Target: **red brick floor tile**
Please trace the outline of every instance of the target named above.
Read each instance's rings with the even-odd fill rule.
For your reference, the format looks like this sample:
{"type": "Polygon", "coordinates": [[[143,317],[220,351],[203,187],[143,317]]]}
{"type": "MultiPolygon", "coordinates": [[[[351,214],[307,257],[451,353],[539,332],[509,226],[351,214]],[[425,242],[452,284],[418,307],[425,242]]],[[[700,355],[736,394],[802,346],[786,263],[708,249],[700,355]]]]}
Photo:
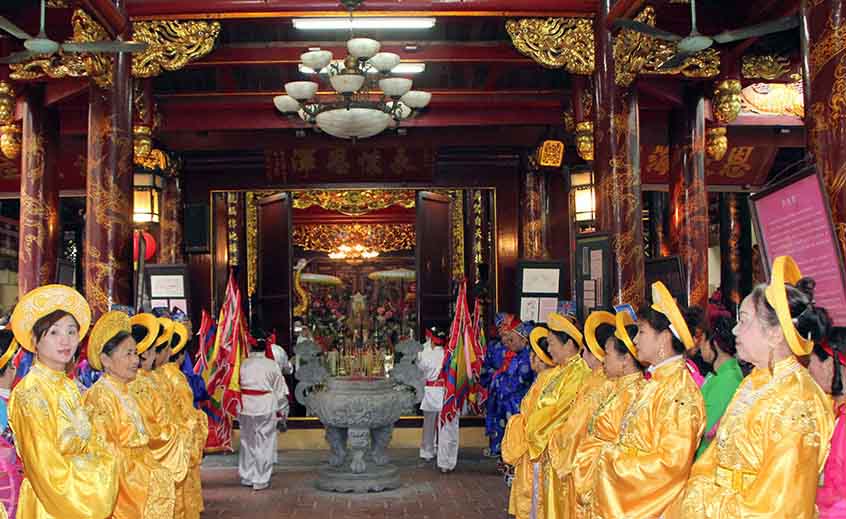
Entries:
{"type": "Polygon", "coordinates": [[[401,470],[402,487],[392,491],[359,495],[330,493],[317,490],[314,485],[318,470],[328,453],[320,451],[281,452],[282,463],[275,467],[270,489],[257,492],[239,485],[236,456],[216,456],[205,461],[202,473],[205,505],[202,519],[268,519],[273,518],[310,519],[503,519],[507,517],[507,489],[493,462],[479,457],[478,453],[462,453],[456,471],[446,475],[439,473],[434,467],[419,465],[415,451],[393,451],[394,462],[401,470]]]}

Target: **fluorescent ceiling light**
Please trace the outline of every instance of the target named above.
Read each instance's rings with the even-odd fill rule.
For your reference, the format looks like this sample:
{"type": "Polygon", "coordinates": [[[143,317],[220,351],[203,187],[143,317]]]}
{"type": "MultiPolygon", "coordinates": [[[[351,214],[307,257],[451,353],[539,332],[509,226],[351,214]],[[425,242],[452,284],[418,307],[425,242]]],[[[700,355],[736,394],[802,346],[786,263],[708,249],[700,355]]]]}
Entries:
{"type": "Polygon", "coordinates": [[[328,30],[373,29],[429,29],[435,26],[435,18],[410,17],[402,18],[378,17],[357,17],[352,19],[348,18],[293,18],[293,27],[300,30],[328,30]]]}
{"type": "MultiPolygon", "coordinates": [[[[391,74],[417,74],[425,71],[426,64],[414,62],[415,63],[401,63],[391,70],[391,74]]],[[[298,68],[300,73],[305,74],[315,74],[314,70],[299,63],[298,68]]],[[[368,72],[374,74],[379,72],[371,68],[368,72]]],[[[321,70],[321,73],[328,73],[328,67],[321,70]]]]}

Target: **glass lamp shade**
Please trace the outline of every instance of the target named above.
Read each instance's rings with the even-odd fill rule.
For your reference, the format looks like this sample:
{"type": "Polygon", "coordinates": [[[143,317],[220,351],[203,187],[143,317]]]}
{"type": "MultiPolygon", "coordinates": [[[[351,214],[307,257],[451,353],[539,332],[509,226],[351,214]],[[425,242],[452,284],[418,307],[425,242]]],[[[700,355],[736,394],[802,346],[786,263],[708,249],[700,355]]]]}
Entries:
{"type": "Polygon", "coordinates": [[[321,71],[324,67],[328,66],[331,61],[333,56],[330,51],[320,50],[315,51],[310,51],[302,54],[300,58],[303,65],[315,71],[321,71]]]}
{"type": "Polygon", "coordinates": [[[410,90],[401,97],[401,101],[412,109],[419,109],[423,108],[429,104],[432,95],[431,93],[422,91],[410,90]]]}
{"type": "Polygon", "coordinates": [[[380,72],[387,73],[396,67],[400,62],[400,56],[394,53],[384,52],[380,52],[369,59],[369,63],[380,72]]]}
{"type": "Polygon", "coordinates": [[[160,219],[160,198],[163,185],[163,180],[160,175],[150,172],[138,172],[133,175],[133,221],[137,223],[158,223],[160,219]]]}
{"type": "Polygon", "coordinates": [[[274,105],[279,112],[286,113],[297,112],[300,108],[300,102],[288,95],[280,95],[274,97],[273,100],[274,105]]]}
{"type": "Polygon", "coordinates": [[[591,221],[595,219],[595,195],[594,190],[591,186],[590,188],[585,188],[577,189],[574,196],[575,204],[575,215],[576,221],[582,222],[585,221],[591,221]]]}
{"type": "Polygon", "coordinates": [[[385,94],[386,96],[394,98],[399,98],[408,92],[412,85],[412,80],[405,78],[387,78],[379,81],[379,86],[385,94]]]}
{"type": "Polygon", "coordinates": [[[352,74],[337,74],[330,77],[330,82],[335,91],[341,94],[350,94],[358,91],[363,86],[365,79],[364,75],[352,74]]]}
{"type": "Polygon", "coordinates": [[[391,101],[387,103],[388,108],[394,113],[402,120],[406,119],[412,114],[412,109],[405,104],[401,101],[391,101]]]}
{"type": "Polygon", "coordinates": [[[391,117],[386,113],[380,110],[365,108],[356,108],[346,109],[340,108],[323,112],[317,115],[316,124],[321,130],[330,135],[341,138],[367,138],[383,132],[391,122],[391,117]]]}
{"type": "Polygon", "coordinates": [[[295,81],[286,83],[285,86],[286,93],[295,100],[302,101],[312,98],[316,93],[318,88],[318,83],[310,81],[295,81]]]}
{"type": "Polygon", "coordinates": [[[347,43],[347,48],[349,53],[356,58],[361,59],[369,59],[379,52],[381,45],[379,41],[368,38],[352,38],[347,43]]]}

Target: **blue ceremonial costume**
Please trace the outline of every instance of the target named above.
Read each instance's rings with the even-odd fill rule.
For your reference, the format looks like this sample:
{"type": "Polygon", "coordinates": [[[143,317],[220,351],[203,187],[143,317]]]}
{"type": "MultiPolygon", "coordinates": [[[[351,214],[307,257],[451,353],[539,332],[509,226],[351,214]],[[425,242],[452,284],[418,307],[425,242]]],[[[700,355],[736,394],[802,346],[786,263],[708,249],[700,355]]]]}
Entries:
{"type": "MultiPolygon", "coordinates": [[[[535,374],[530,365],[529,348],[525,348],[519,352],[509,355],[510,351],[503,346],[501,366],[494,373],[490,385],[487,405],[486,426],[486,434],[489,438],[491,455],[500,456],[500,446],[508,420],[512,415],[519,413],[520,403],[534,381],[535,374]]],[[[533,323],[521,323],[515,319],[517,326],[511,330],[504,330],[503,334],[512,331],[523,337],[527,337],[533,327],[533,323]]]]}

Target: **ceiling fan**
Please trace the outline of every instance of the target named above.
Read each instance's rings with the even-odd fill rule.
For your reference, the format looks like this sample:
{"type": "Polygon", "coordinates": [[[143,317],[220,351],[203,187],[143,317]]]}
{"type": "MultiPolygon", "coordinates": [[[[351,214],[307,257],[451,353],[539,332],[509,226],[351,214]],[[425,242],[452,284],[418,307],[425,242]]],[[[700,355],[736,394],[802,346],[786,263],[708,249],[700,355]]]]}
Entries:
{"type": "Polygon", "coordinates": [[[697,29],[695,0],[690,0],[691,20],[691,33],[684,37],[634,20],[619,18],[613,22],[614,28],[624,28],[666,41],[677,42],[677,53],[659,66],[659,70],[675,68],[683,64],[686,59],[692,55],[710,47],[715,43],[723,44],[783,31],[797,27],[799,23],[798,15],[789,16],[739,29],[726,31],[710,36],[700,34],[697,29]]]}
{"type": "Polygon", "coordinates": [[[30,35],[5,17],[0,16],[0,29],[19,39],[24,40],[25,51],[16,52],[0,59],[0,64],[9,64],[20,63],[38,55],[52,55],[59,51],[71,53],[103,53],[136,52],[142,51],[147,47],[147,43],[127,41],[73,42],[60,43],[49,38],[45,31],[45,8],[46,0],[41,0],[40,32],[35,36],[30,35]]]}

